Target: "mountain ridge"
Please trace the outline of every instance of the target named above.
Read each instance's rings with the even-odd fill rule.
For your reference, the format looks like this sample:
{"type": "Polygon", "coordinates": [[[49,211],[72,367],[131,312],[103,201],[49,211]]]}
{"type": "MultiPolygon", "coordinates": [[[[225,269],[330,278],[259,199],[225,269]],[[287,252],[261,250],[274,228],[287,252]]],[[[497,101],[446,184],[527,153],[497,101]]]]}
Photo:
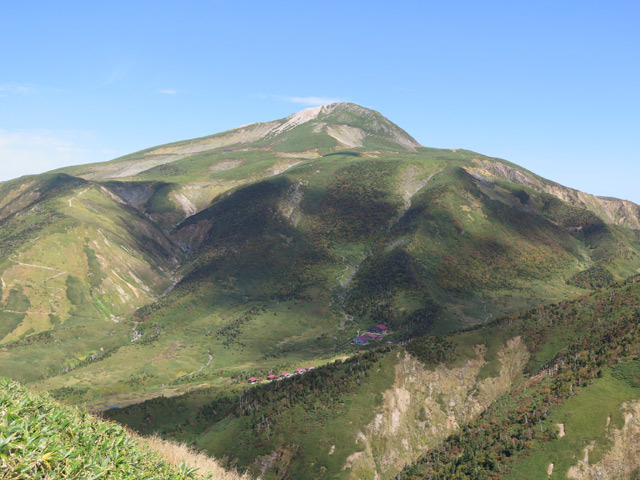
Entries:
{"type": "MultiPolygon", "coordinates": [[[[342,102],[305,109],[278,120],[247,124],[219,133],[185,141],[180,141],[154,147],[107,162],[92,165],[97,171],[88,170],[79,172],[78,176],[94,179],[120,178],[133,176],[152,168],[171,163],[188,155],[236,145],[249,145],[258,142],[289,152],[292,147],[285,148],[282,144],[288,141],[283,136],[296,128],[314,126],[308,134],[324,138],[316,142],[316,150],[342,146],[347,148],[362,147],[366,137],[384,137],[386,147],[393,146],[412,151],[421,146],[411,136],[377,112],[364,108],[352,103],[342,102]],[[142,155],[153,158],[138,159],[136,166],[116,168],[118,164],[126,161],[133,155],[142,155]],[[334,141],[334,145],[327,143],[329,138],[334,141]],[[100,171],[99,166],[104,166],[105,170],[100,171]]],[[[64,167],[53,172],[77,171],[78,167],[64,167]]]]}
{"type": "MultiPolygon", "coordinates": [[[[44,390],[65,401],[99,410],[111,405],[124,406],[193,392],[198,402],[231,402],[243,394],[246,379],[356,358],[337,369],[349,377],[362,350],[376,350],[375,345],[355,346],[349,342],[377,323],[390,327],[389,341],[402,344],[412,339],[429,339],[419,351],[440,345],[436,339],[461,329],[490,323],[495,318],[584,295],[640,273],[640,212],[635,204],[602,199],[556,184],[510,162],[466,150],[425,148],[378,113],[349,103],[298,112],[279,120],[245,126],[215,135],[146,149],[106,163],[76,166],[0,184],[0,369],[37,391],[44,390]]],[[[372,396],[389,387],[399,374],[387,359],[378,365],[380,380],[369,385],[372,396]]],[[[234,451],[248,465],[256,450],[235,444],[234,451]]],[[[287,448],[277,454],[285,465],[299,450],[287,448]]],[[[221,425],[214,432],[218,442],[232,434],[221,425]]],[[[363,429],[373,420],[365,415],[353,421],[363,429]]]]}

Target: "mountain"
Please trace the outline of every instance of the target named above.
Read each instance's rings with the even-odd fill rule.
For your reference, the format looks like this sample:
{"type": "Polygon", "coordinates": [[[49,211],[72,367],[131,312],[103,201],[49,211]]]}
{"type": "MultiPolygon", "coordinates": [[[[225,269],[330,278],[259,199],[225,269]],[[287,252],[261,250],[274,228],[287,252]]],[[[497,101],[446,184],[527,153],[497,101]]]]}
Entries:
{"type": "MultiPolygon", "coordinates": [[[[640,207],[630,202],[594,196],[556,184],[507,161],[465,150],[425,148],[379,113],[347,102],[308,109],[276,121],[246,125],[216,135],[155,147],[107,162],[68,168],[0,183],[0,372],[59,399],[98,410],[148,401],[177,422],[197,422],[206,433],[152,420],[163,433],[186,437],[210,451],[260,471],[255,462],[264,461],[266,479],[276,471],[296,471],[306,460],[337,476],[352,454],[358,431],[367,438],[375,410],[366,407],[374,397],[382,415],[391,411],[382,401],[390,387],[426,367],[418,352],[447,350],[437,339],[457,331],[609,287],[640,273],[640,207]],[[283,429],[250,445],[255,425],[274,431],[266,420],[246,415],[238,400],[261,394],[277,403],[271,411],[295,421],[289,415],[329,415],[318,403],[343,394],[358,408],[333,419],[332,433],[347,442],[321,461],[308,456],[311,446],[329,437],[303,433],[291,436],[283,429]],[[320,367],[313,387],[292,381],[300,394],[263,387],[243,393],[247,379],[308,366],[320,367]],[[390,342],[430,339],[400,365],[406,349],[377,352],[374,346],[350,346],[350,340],[377,323],[391,327],[390,342]],[[312,413],[283,407],[308,395],[312,413]],[[194,420],[193,416],[208,404],[213,410],[194,420]],[[178,408],[165,398],[187,398],[178,408]]],[[[519,332],[513,331],[497,345],[484,333],[462,348],[474,369],[442,374],[463,376],[465,403],[453,402],[466,413],[460,418],[443,406],[433,427],[446,439],[448,417],[454,414],[456,426],[465,424],[524,379],[520,374],[500,373],[504,365],[480,359],[474,346],[500,358],[512,358],[522,370],[536,348],[520,333],[527,354],[514,342],[519,332]]],[[[416,437],[376,472],[398,472],[431,445],[416,437]]],[[[120,419],[138,427],[147,416],[132,406],[120,419]]],[[[377,447],[385,452],[403,439],[385,436],[377,447]]],[[[357,457],[369,465],[379,455],[373,450],[357,457]]],[[[570,344],[549,342],[544,355],[570,344]]],[[[367,443],[358,443],[357,451],[367,451],[367,443]]]]}

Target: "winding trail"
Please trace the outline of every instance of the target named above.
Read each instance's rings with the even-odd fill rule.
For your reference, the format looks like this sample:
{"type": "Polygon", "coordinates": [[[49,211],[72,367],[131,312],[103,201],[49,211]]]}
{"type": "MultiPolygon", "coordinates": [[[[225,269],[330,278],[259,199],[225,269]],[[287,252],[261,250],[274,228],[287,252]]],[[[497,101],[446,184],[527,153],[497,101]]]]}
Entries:
{"type": "Polygon", "coordinates": [[[135,342],[136,341],[142,337],[142,334],[137,331],[137,327],[139,323],[138,321],[134,322],[133,333],[133,337],[131,341],[131,342],[135,342]]]}
{"type": "Polygon", "coordinates": [[[9,258],[9,260],[21,266],[25,266],[27,267],[43,269],[57,272],[61,272],[60,270],[54,268],[41,265],[29,264],[21,262],[12,258],[9,258]]]}
{"type": "Polygon", "coordinates": [[[202,365],[197,371],[192,373],[197,373],[201,371],[206,367],[208,367],[211,363],[213,359],[213,356],[209,350],[208,355],[208,359],[207,363],[202,365]]]}
{"type": "Polygon", "coordinates": [[[72,197],[68,200],[68,205],[71,209],[73,206],[73,200],[77,199],[87,191],[90,189],[88,188],[80,192],[76,195],[72,197]]]}

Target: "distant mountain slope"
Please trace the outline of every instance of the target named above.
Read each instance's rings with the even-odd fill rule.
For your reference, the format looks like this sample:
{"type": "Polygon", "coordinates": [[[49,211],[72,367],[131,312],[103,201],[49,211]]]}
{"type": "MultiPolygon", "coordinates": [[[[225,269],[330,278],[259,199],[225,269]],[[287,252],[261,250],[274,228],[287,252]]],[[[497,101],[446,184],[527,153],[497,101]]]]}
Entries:
{"type": "Polygon", "coordinates": [[[372,149],[414,151],[420,146],[411,136],[377,112],[349,103],[337,103],[328,105],[310,108],[275,121],[245,125],[222,133],[196,139],[174,143],[152,148],[105,163],[60,169],[84,178],[96,180],[131,177],[193,155],[229,147],[242,148],[263,148],[285,153],[306,151],[318,153],[325,153],[337,147],[361,147],[372,149]]]}
{"type": "Polygon", "coordinates": [[[638,206],[628,202],[601,199],[557,185],[506,161],[463,150],[424,148],[381,114],[349,103],[308,109],[276,121],[249,125],[208,137],[156,147],[100,164],[78,166],[0,184],[0,276],[1,282],[0,369],[38,389],[52,390],[69,402],[86,402],[93,407],[130,403],[162,394],[175,395],[203,385],[236,389],[239,378],[307,364],[321,365],[354,350],[348,342],[376,322],[391,326],[394,342],[426,334],[441,334],[527,308],[579,295],[638,273],[640,246],[638,206]]]}
{"type": "Polygon", "coordinates": [[[158,227],[103,186],[63,174],[24,178],[18,187],[1,192],[0,247],[2,254],[0,261],[0,306],[0,338],[5,342],[55,327],[73,318],[83,321],[115,321],[116,317],[130,313],[136,308],[151,302],[171,285],[172,270],[176,268],[181,254],[170,239],[158,227]]]}

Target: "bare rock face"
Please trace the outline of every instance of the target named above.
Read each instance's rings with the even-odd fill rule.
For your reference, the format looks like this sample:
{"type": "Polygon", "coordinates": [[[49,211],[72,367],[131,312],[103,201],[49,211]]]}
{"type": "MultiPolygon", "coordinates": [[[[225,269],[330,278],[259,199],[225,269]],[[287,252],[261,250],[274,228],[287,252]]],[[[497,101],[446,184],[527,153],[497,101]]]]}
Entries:
{"type": "Polygon", "coordinates": [[[607,480],[619,480],[639,478],[640,474],[640,436],[640,400],[633,400],[623,404],[622,409],[625,415],[625,425],[620,429],[614,430],[611,434],[614,443],[612,447],[599,462],[590,465],[588,454],[589,448],[585,448],[585,458],[576,465],[569,469],[568,478],[582,480],[598,479],[607,480]]]}
{"type": "Polygon", "coordinates": [[[578,191],[544,179],[519,167],[512,166],[503,161],[476,158],[474,162],[474,166],[464,167],[467,172],[482,183],[489,184],[501,179],[505,179],[553,196],[564,202],[574,206],[588,209],[597,215],[605,222],[609,224],[624,226],[636,230],[640,230],[640,207],[632,202],[618,199],[604,198],[578,191]]]}
{"type": "Polygon", "coordinates": [[[357,442],[364,449],[348,457],[343,469],[350,469],[350,478],[392,478],[407,464],[428,449],[433,447],[477,416],[495,399],[509,390],[518,379],[529,356],[520,336],[508,341],[499,352],[501,367],[499,376],[477,381],[477,375],[486,363],[484,347],[480,346],[476,349],[476,357],[467,361],[464,366],[448,368],[442,364],[433,371],[426,369],[422,363],[405,352],[396,365],[396,379],[393,388],[385,392],[383,404],[373,421],[358,434],[357,442]]]}

